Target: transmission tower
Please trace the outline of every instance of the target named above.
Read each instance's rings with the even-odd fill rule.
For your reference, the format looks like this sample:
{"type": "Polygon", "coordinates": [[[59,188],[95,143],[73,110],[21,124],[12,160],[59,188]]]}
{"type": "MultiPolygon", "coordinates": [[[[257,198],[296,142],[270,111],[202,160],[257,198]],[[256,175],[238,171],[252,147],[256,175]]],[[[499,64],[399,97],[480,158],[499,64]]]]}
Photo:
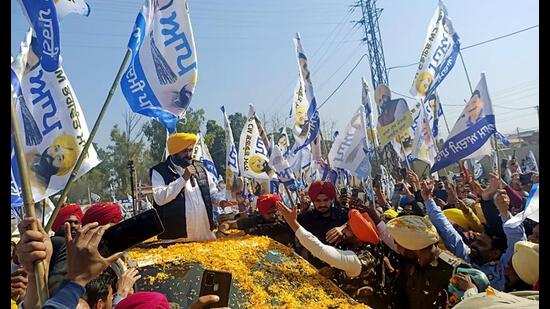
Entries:
{"type": "MultiPolygon", "coordinates": [[[[387,74],[381,35],[379,27],[378,20],[383,9],[378,9],[376,5],[376,0],[357,0],[351,7],[361,9],[362,18],[354,23],[363,27],[364,35],[363,40],[367,45],[373,92],[379,84],[390,85],[387,74]]],[[[394,175],[399,175],[400,161],[390,142],[384,147],[376,151],[381,164],[382,161],[386,167],[393,166],[393,170],[388,168],[389,172],[394,175]]],[[[374,166],[373,171],[379,173],[379,166],[374,166]]],[[[380,114],[380,109],[376,103],[378,114],[380,114]]]]}
{"type": "Polygon", "coordinates": [[[372,89],[375,89],[380,84],[388,85],[389,81],[388,80],[382,43],[378,20],[383,10],[376,7],[376,0],[358,0],[353,6],[361,9],[362,17],[359,21],[355,22],[361,25],[366,36],[361,40],[367,44],[370,66],[372,82],[372,89]]]}

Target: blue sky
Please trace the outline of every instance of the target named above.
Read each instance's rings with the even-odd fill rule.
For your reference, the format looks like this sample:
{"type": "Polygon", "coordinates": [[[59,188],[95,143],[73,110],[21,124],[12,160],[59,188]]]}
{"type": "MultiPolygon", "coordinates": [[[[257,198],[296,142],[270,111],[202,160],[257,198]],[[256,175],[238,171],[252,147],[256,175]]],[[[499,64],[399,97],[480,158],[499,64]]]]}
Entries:
{"type": "MultiPolygon", "coordinates": [[[[249,102],[254,104],[258,114],[287,116],[290,105],[290,99],[297,80],[297,65],[292,38],[295,32],[300,32],[304,49],[309,58],[313,84],[317,101],[322,103],[344,78],[362,55],[367,52],[367,46],[360,43],[363,33],[351,21],[360,19],[359,11],[349,14],[350,1],[338,0],[234,0],[190,0],[189,5],[198,57],[199,76],[191,107],[205,109],[207,119],[214,119],[222,126],[222,117],[219,107],[224,104],[228,113],[247,113],[249,102]]],[[[87,17],[72,15],[66,17],[61,24],[61,37],[63,65],[81,104],[90,130],[95,121],[124,55],[127,42],[136,16],[143,4],[142,0],[90,0],[91,15],[87,17]]],[[[537,28],[522,33],[463,51],[464,60],[474,88],[482,72],[486,74],[489,91],[495,105],[497,127],[502,133],[538,128],[538,117],[535,109],[514,110],[509,108],[521,108],[539,105],[539,32],[537,28]]],[[[534,0],[515,1],[507,0],[447,0],[446,5],[454,26],[461,38],[462,46],[466,46],[539,24],[539,3],[534,0]]],[[[437,1],[379,0],[377,6],[384,9],[379,20],[387,67],[410,64],[418,61],[430,19],[437,5],[437,1]]],[[[369,66],[366,56],[346,82],[320,111],[321,119],[335,122],[337,131],[343,128],[361,101],[361,75],[371,82],[369,66]]],[[[469,90],[463,67],[459,61],[438,89],[451,130],[469,95],[469,90]]],[[[103,147],[109,143],[109,132],[115,123],[123,124],[124,112],[130,110],[119,88],[95,139],[103,147]]],[[[11,52],[14,56],[29,26],[17,1],[12,0],[11,52]]],[[[407,95],[417,68],[413,67],[390,70],[390,89],[407,95]]],[[[410,107],[415,102],[407,99],[410,107]]]]}

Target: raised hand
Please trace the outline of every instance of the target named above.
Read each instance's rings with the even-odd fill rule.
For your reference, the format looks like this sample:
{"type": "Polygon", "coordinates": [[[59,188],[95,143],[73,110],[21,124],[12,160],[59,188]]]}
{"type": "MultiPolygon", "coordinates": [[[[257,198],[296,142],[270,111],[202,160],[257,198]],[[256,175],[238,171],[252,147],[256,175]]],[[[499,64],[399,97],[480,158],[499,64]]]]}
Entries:
{"type": "Polygon", "coordinates": [[[432,194],[434,186],[433,181],[428,179],[421,181],[421,193],[422,197],[424,200],[425,201],[429,199],[432,199],[432,194]]]}
{"type": "Polygon", "coordinates": [[[97,222],[93,222],[82,227],[77,230],[76,236],[73,240],[70,230],[70,225],[65,222],[65,232],[67,252],[67,266],[68,270],[67,275],[68,279],[84,287],[89,282],[97,277],[112,263],[122,256],[122,252],[116,253],[107,258],[102,257],[98,250],[99,243],[104,233],[112,224],[99,226],[97,222]]]}
{"type": "Polygon", "coordinates": [[[292,209],[290,209],[283,204],[282,202],[278,201],[275,205],[285,220],[293,230],[294,231],[296,231],[300,226],[298,222],[297,221],[297,208],[295,204],[292,207],[292,209]]]}
{"type": "Polygon", "coordinates": [[[133,294],[134,292],[133,287],[136,281],[140,279],[141,277],[142,276],[138,274],[138,270],[134,268],[129,268],[122,274],[117,283],[117,290],[116,294],[117,294],[123,297],[126,297],[133,294]]]}
{"type": "Polygon", "coordinates": [[[489,185],[482,193],[482,198],[485,200],[491,200],[493,196],[496,192],[499,187],[499,184],[500,178],[496,172],[491,172],[490,175],[490,181],[489,185]]]}
{"type": "Polygon", "coordinates": [[[497,208],[501,216],[502,215],[507,215],[509,210],[510,200],[508,195],[504,189],[498,189],[495,196],[494,201],[497,208]]]}
{"type": "Polygon", "coordinates": [[[328,243],[335,246],[339,244],[344,241],[346,237],[343,231],[346,227],[346,223],[342,226],[333,228],[326,233],[326,239],[328,243]]]}
{"type": "Polygon", "coordinates": [[[409,181],[413,186],[414,190],[418,190],[419,187],[420,189],[420,181],[417,174],[411,169],[410,168],[407,172],[407,181],[409,181]]]}

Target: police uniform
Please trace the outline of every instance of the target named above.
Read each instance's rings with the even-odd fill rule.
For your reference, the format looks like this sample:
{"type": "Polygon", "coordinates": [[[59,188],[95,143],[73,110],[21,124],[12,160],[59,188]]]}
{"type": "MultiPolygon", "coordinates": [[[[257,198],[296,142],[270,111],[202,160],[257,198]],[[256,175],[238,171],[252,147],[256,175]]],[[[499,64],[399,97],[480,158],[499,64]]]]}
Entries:
{"type": "Polygon", "coordinates": [[[353,298],[359,302],[367,304],[375,308],[395,308],[395,301],[397,296],[393,288],[386,285],[386,272],[383,260],[384,257],[382,245],[363,244],[358,250],[354,250],[362,265],[361,272],[357,277],[351,278],[347,276],[345,272],[341,270],[337,270],[333,279],[337,286],[353,298]],[[364,291],[358,293],[362,287],[364,291]]]}
{"type": "Polygon", "coordinates": [[[456,268],[459,267],[471,268],[468,264],[459,258],[446,251],[441,251],[435,260],[425,267],[421,267],[417,264],[413,262],[407,262],[400,271],[397,281],[397,289],[400,297],[399,298],[398,308],[424,309],[425,308],[447,308],[450,304],[450,295],[447,290],[450,280],[453,275],[456,268]]]}

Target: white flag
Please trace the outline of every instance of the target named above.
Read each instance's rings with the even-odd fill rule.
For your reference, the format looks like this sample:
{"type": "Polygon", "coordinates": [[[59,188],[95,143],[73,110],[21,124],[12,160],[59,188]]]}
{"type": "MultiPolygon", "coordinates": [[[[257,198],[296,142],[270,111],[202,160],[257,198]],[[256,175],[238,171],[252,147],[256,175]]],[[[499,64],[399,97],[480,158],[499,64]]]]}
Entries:
{"type": "MultiPolygon", "coordinates": [[[[24,144],[24,152],[28,163],[34,201],[37,202],[56,193],[64,188],[79,155],[89,136],[89,132],[82,110],[67,76],[61,66],[51,73],[43,69],[38,57],[32,52],[37,41],[27,32],[26,40],[22,45],[21,53],[12,64],[11,81],[15,105],[24,144]]],[[[100,163],[93,146],[89,146],[88,153],[77,174],[77,179],[100,163]]]]}
{"type": "Polygon", "coordinates": [[[360,178],[366,178],[370,175],[371,167],[369,158],[367,154],[368,150],[366,131],[364,120],[366,119],[364,113],[364,107],[360,106],[348,125],[336,138],[332,146],[328,156],[331,167],[344,169],[348,170],[351,174],[360,178]]]}
{"type": "Polygon", "coordinates": [[[296,191],[296,184],[293,170],[291,169],[289,164],[284,158],[281,150],[278,145],[273,144],[272,150],[270,158],[270,162],[273,167],[276,171],[277,176],[279,181],[292,191],[296,191]]]}
{"type": "Polygon", "coordinates": [[[532,150],[530,150],[528,154],[527,161],[527,167],[529,171],[538,172],[538,165],[534,154],[532,150]]]}
{"type": "Polygon", "coordinates": [[[232,195],[231,189],[235,180],[240,174],[238,165],[238,161],[237,150],[234,141],[232,131],[229,120],[225,111],[224,105],[221,108],[224,118],[225,139],[226,145],[226,177],[225,181],[227,190],[226,191],[226,199],[232,199],[231,193],[232,195]]]}
{"type": "MultiPolygon", "coordinates": [[[[305,54],[305,52],[301,44],[301,40],[299,35],[297,32],[294,40],[297,56],[300,80],[299,82],[298,91],[303,91],[303,98],[300,100],[305,100],[306,104],[300,105],[304,108],[307,104],[307,110],[303,111],[307,117],[305,123],[302,127],[300,138],[295,140],[298,142],[297,151],[310,144],[318,135],[320,126],[320,119],[311,79],[311,72],[308,66],[308,60],[305,54]],[[305,126],[307,126],[307,130],[305,136],[304,135],[305,126]]],[[[296,115],[302,115],[302,111],[296,110],[296,115]]],[[[301,121],[296,123],[296,125],[301,125],[301,121]]]]}
{"type": "Polygon", "coordinates": [[[258,127],[255,118],[255,112],[253,107],[251,104],[247,120],[240,135],[239,149],[239,153],[238,157],[239,161],[239,167],[243,176],[245,176],[260,180],[271,180],[275,172],[269,165],[269,160],[267,156],[267,149],[260,135],[258,127]]]}
{"type": "Polygon", "coordinates": [[[141,12],[137,16],[133,32],[128,45],[132,53],[132,58],[128,67],[120,81],[120,87],[127,101],[134,112],[156,119],[166,127],[171,133],[175,132],[177,122],[184,117],[192,97],[197,79],[197,58],[190,19],[188,11],[188,0],[158,1],[146,0],[141,12]]]}
{"type": "Polygon", "coordinates": [[[82,0],[56,0],[54,1],[57,13],[58,18],[60,19],[69,14],[73,13],[85,16],[89,16],[91,11],[90,7],[86,1],[82,0]]]}
{"type": "Polygon", "coordinates": [[[539,184],[533,184],[532,188],[529,194],[524,211],[517,214],[506,222],[505,222],[503,226],[513,228],[519,226],[527,218],[528,218],[538,223],[539,221],[539,184]]]}
{"type": "Polygon", "coordinates": [[[376,132],[376,127],[374,124],[374,116],[372,106],[373,106],[369,87],[367,81],[362,76],[362,104],[365,109],[365,116],[366,120],[365,124],[367,131],[369,144],[373,145],[377,148],[379,145],[378,140],[376,132]]]}
{"type": "Polygon", "coordinates": [[[419,109],[420,116],[418,118],[413,145],[412,157],[428,163],[430,166],[433,165],[434,159],[437,154],[434,144],[434,140],[432,134],[432,130],[430,126],[430,123],[424,108],[421,106],[419,109]]]}
{"type": "Polygon", "coordinates": [[[440,0],[438,6],[431,20],[429,25],[419,63],[417,72],[414,78],[410,91],[413,96],[417,96],[422,99],[431,97],[437,87],[449,73],[455,64],[460,48],[459,35],[455,32],[445,6],[440,0]]]}

